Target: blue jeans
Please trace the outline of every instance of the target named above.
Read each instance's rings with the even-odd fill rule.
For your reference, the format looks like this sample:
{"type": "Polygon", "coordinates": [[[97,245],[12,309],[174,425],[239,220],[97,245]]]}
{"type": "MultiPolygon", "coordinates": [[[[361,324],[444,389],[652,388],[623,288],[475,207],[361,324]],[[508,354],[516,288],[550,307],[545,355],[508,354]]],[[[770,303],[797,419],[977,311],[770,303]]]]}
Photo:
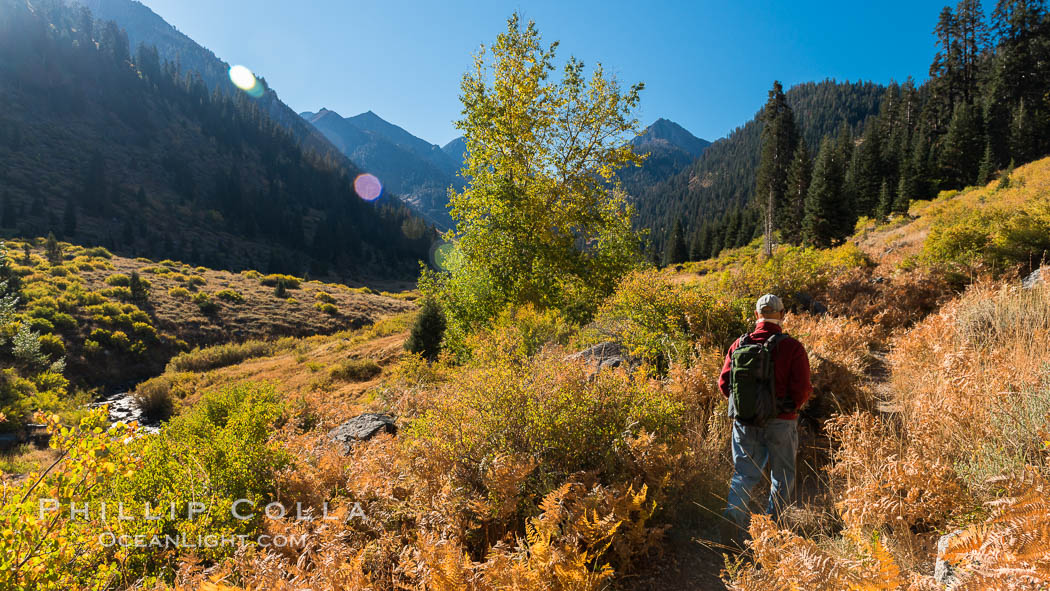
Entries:
{"type": "Polygon", "coordinates": [[[766,464],[770,464],[771,489],[766,511],[773,519],[777,519],[781,511],[791,503],[794,490],[798,441],[797,420],[772,419],[763,427],[749,426],[733,421],[732,450],[734,466],[734,474],[731,480],[726,516],[740,528],[746,530],[750,518],[753,490],[763,478],[766,464]]]}

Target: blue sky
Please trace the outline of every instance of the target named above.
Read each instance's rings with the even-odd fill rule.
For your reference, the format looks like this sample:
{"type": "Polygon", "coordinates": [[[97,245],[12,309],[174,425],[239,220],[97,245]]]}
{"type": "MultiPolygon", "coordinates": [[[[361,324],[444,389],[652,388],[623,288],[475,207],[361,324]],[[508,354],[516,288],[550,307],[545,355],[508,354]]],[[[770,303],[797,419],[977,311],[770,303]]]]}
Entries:
{"type": "Polygon", "coordinates": [[[142,0],[156,13],[231,64],[244,64],[263,77],[296,112],[329,108],[347,116],[370,110],[427,141],[443,144],[459,135],[452,122],[459,117],[459,83],[480,43],[490,43],[505,26],[506,17],[515,10],[536,21],[545,41],[560,40],[559,56],[575,55],[590,64],[600,61],[624,83],[643,81],[646,85],[639,116],[644,126],[661,116],[679,123],[701,138],[715,140],[750,119],[763,102],[774,78],[786,85],[827,78],[858,80],[925,79],[935,50],[932,30],[945,0],[884,0],[879,2],[637,1],[606,0],[507,2],[496,0],[405,1],[307,0],[142,0]]]}

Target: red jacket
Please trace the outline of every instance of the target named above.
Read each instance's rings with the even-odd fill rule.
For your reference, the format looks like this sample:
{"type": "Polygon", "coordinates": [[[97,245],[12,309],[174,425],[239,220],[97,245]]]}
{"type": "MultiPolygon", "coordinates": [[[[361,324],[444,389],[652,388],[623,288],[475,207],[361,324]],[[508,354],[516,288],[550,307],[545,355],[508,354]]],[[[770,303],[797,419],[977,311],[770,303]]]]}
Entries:
{"type": "MultiPolygon", "coordinates": [[[[774,372],[777,398],[790,397],[795,403],[796,409],[801,407],[809,399],[812,389],[810,378],[810,368],[808,356],[802,344],[793,338],[787,337],[779,342],[774,353],[774,372]]],[[[739,339],[731,345],[727,354],[719,380],[719,388],[727,398],[730,394],[730,372],[733,352],[739,344],[739,339]]],[[[763,342],[774,334],[782,332],[781,326],[771,322],[759,322],[751,336],[755,341],[763,342]]],[[[797,418],[797,412],[781,413],[777,418],[791,420],[797,418]]]]}

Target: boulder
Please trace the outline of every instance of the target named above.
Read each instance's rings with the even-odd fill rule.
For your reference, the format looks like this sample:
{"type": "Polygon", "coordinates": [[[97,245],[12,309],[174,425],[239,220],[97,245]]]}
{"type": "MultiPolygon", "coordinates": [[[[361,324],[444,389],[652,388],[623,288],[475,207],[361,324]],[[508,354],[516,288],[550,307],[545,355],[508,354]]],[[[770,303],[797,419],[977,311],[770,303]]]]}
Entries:
{"type": "Polygon", "coordinates": [[[827,307],[809,294],[804,292],[795,293],[794,299],[797,303],[799,309],[816,315],[822,315],[828,312],[827,307]]]}
{"type": "Polygon", "coordinates": [[[574,361],[583,361],[587,363],[592,363],[600,367],[604,362],[612,360],[618,360],[622,361],[623,357],[622,350],[622,346],[618,343],[611,341],[607,341],[593,346],[568,356],[567,359],[574,361]]]}
{"type": "Polygon", "coordinates": [[[1029,274],[1022,282],[1022,286],[1026,289],[1032,289],[1041,284],[1045,284],[1050,276],[1050,267],[1042,267],[1029,274]]]}
{"type": "Polygon", "coordinates": [[[351,447],[355,442],[368,440],[380,432],[385,432],[391,434],[396,434],[397,428],[393,417],[385,414],[373,413],[364,413],[353,418],[332,429],[328,434],[329,438],[342,446],[344,453],[349,453],[351,447]]]}
{"type": "Polygon", "coordinates": [[[570,355],[566,359],[573,361],[578,361],[594,368],[592,376],[598,372],[623,366],[629,369],[637,365],[636,361],[627,356],[618,342],[607,341],[570,355]]]}
{"type": "Polygon", "coordinates": [[[948,547],[952,540],[963,532],[963,530],[956,530],[941,537],[938,542],[937,547],[937,558],[935,566],[934,577],[937,582],[947,587],[954,583],[956,578],[956,566],[942,558],[947,551],[948,547]]]}

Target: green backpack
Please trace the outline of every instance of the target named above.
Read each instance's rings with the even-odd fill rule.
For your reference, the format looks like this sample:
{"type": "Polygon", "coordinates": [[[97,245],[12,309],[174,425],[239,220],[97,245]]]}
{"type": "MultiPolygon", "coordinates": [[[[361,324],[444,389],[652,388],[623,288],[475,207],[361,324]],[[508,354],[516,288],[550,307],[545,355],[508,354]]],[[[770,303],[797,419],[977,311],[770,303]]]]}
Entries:
{"type": "Polygon", "coordinates": [[[757,342],[748,334],[741,336],[731,356],[729,416],[744,424],[761,427],[780,413],[775,392],[774,354],[777,346],[788,335],[781,333],[773,335],[764,342],[757,342]]]}

